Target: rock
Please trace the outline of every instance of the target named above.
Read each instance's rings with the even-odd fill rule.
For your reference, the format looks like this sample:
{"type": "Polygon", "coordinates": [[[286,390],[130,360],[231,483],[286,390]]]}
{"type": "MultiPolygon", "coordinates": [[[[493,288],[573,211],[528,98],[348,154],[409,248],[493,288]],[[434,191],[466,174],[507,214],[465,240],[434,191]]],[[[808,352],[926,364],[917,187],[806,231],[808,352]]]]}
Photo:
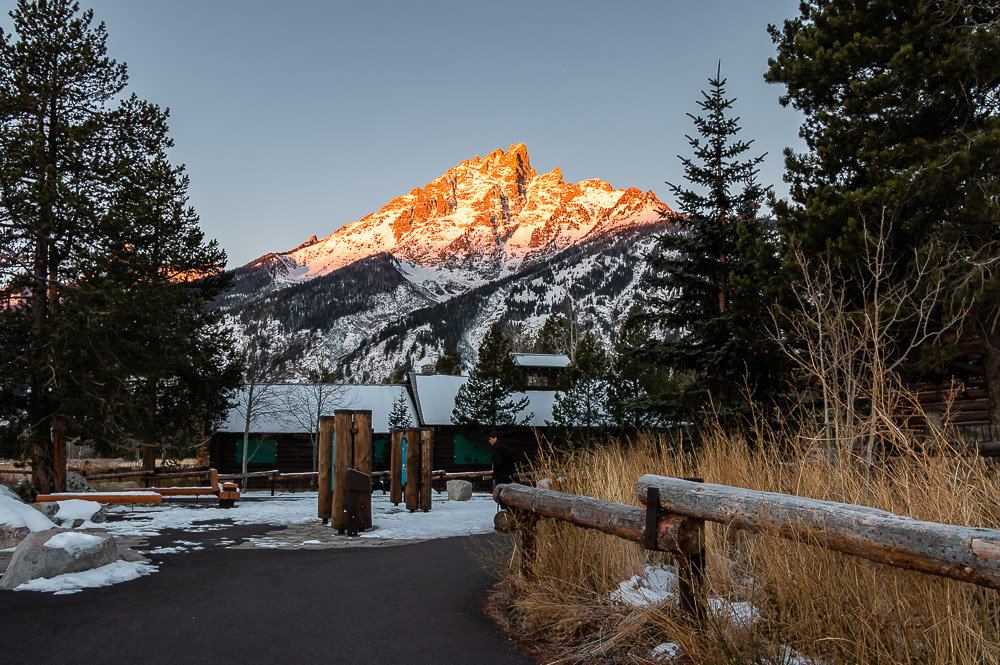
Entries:
{"type": "Polygon", "coordinates": [[[10,498],[14,499],[18,501],[22,501],[21,497],[9,487],[5,485],[0,484],[0,496],[6,496],[10,498]]]}
{"type": "Polygon", "coordinates": [[[449,480],[447,483],[447,491],[449,500],[456,501],[467,501],[471,499],[472,495],[472,483],[464,480],[449,480]]]}
{"type": "Polygon", "coordinates": [[[97,502],[78,499],[70,499],[62,501],[33,504],[34,508],[51,519],[57,526],[67,528],[78,528],[88,522],[95,523],[103,523],[107,521],[107,511],[105,507],[97,502]]]}
{"type": "Polygon", "coordinates": [[[12,589],[28,581],[39,578],[50,578],[67,573],[84,571],[114,563],[117,559],[117,546],[112,536],[106,533],[93,533],[60,529],[30,533],[16,549],[4,575],[0,580],[0,589],[12,589]]]}
{"type": "Polygon", "coordinates": [[[30,533],[30,529],[24,526],[18,527],[0,523],[0,549],[7,549],[18,546],[30,533]]]}
{"type": "Polygon", "coordinates": [[[95,491],[81,474],[70,471],[67,474],[67,492],[95,492],[95,491]]]}
{"type": "Polygon", "coordinates": [[[0,549],[5,549],[16,546],[20,543],[33,531],[43,531],[55,528],[55,524],[49,519],[18,499],[13,499],[5,495],[0,495],[0,549]]]}

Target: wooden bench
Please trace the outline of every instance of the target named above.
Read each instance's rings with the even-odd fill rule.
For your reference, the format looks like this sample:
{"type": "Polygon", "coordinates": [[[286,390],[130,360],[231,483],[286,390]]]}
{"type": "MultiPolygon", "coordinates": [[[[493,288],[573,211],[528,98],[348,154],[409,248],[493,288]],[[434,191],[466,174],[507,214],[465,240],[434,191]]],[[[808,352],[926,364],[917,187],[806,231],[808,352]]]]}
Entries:
{"type": "Polygon", "coordinates": [[[211,486],[193,487],[182,487],[152,488],[140,490],[126,490],[133,493],[146,492],[153,492],[161,496],[200,496],[213,495],[219,497],[220,507],[226,508],[233,507],[240,496],[237,484],[229,482],[219,482],[217,469],[209,469],[209,475],[211,486]]]}
{"type": "Polygon", "coordinates": [[[86,492],[43,494],[37,495],[35,499],[36,503],[45,503],[76,499],[111,504],[134,504],[138,503],[151,504],[157,504],[162,503],[162,495],[151,491],[144,490],[140,492],[86,492]]]}

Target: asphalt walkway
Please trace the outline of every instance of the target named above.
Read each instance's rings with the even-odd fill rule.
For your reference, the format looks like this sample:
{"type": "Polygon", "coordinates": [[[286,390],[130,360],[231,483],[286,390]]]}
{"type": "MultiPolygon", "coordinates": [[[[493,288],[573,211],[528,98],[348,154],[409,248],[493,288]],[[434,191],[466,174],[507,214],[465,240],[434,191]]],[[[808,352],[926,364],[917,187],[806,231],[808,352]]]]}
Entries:
{"type": "Polygon", "coordinates": [[[407,665],[461,663],[480,665],[532,663],[484,616],[481,607],[492,579],[476,555],[498,543],[496,535],[436,540],[394,547],[279,550],[210,549],[152,558],[159,563],[159,572],[127,583],[65,595],[30,592],[0,592],[0,659],[4,662],[81,662],[89,665],[231,663],[242,665],[332,663],[403,663],[407,665]]]}

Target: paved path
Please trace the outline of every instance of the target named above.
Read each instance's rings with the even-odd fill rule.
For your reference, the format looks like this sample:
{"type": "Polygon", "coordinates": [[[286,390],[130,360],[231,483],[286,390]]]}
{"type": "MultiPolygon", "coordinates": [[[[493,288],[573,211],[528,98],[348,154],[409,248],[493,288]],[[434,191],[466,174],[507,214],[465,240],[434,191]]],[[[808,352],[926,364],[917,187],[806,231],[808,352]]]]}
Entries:
{"type": "Polygon", "coordinates": [[[209,662],[248,665],[330,663],[402,663],[409,665],[453,663],[498,664],[531,664],[482,613],[481,606],[491,579],[475,554],[497,542],[496,535],[427,541],[403,546],[330,549],[211,549],[151,558],[161,564],[158,573],[127,583],[60,596],[31,592],[0,592],[0,659],[4,662],[79,662],[91,665],[132,663],[182,665],[209,662]]]}

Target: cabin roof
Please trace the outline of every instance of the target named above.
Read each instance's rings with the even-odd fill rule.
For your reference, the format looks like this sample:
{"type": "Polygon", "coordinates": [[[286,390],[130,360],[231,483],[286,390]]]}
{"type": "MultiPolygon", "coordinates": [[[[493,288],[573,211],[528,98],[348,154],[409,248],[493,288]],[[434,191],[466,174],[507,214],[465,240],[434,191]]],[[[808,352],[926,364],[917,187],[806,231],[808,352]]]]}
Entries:
{"type": "MultiPolygon", "coordinates": [[[[407,410],[414,425],[418,423],[415,407],[405,386],[397,384],[367,385],[363,384],[323,384],[324,390],[330,391],[324,398],[323,415],[332,415],[337,409],[372,410],[372,426],[375,432],[389,432],[388,417],[394,402],[401,393],[405,396],[407,410]]],[[[261,409],[259,417],[251,424],[250,431],[258,433],[309,433],[308,418],[295,418],[292,412],[295,404],[316,404],[317,384],[262,384],[265,388],[263,394],[270,404],[268,409],[261,409]]],[[[243,433],[245,425],[244,411],[239,407],[231,409],[228,418],[217,431],[232,433],[243,433]]],[[[244,405],[247,389],[243,388],[237,394],[237,402],[244,405]]]]}
{"type": "Polygon", "coordinates": [[[517,366],[529,368],[565,368],[570,364],[570,360],[568,356],[563,354],[512,353],[511,356],[517,366]]]}

